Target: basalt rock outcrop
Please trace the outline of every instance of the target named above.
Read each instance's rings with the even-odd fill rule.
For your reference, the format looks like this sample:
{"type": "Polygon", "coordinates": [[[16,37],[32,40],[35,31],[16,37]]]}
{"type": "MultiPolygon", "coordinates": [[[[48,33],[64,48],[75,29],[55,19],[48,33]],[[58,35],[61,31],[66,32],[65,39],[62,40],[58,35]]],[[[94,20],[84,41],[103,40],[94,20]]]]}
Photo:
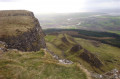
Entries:
{"type": "Polygon", "coordinates": [[[72,54],[79,53],[78,57],[82,59],[87,62],[93,66],[97,68],[99,68],[104,65],[103,64],[102,62],[96,55],[85,49],[80,45],[76,44],[78,45],[74,45],[70,50],[71,55],[72,54]],[[82,51],[81,52],[81,50],[82,50],[82,51]]]}
{"type": "Polygon", "coordinates": [[[0,11],[0,41],[2,41],[6,42],[8,46],[6,47],[16,49],[24,51],[37,51],[41,49],[39,48],[45,48],[46,46],[44,39],[45,34],[43,32],[40,25],[38,20],[37,20],[32,12],[24,10],[14,10],[10,11],[0,11]]]}
{"type": "Polygon", "coordinates": [[[73,52],[77,52],[82,49],[83,49],[83,47],[77,44],[78,45],[74,45],[71,49],[70,51],[73,52]]]}
{"type": "Polygon", "coordinates": [[[103,66],[103,64],[99,58],[97,56],[85,49],[84,48],[84,52],[83,52],[78,56],[81,58],[91,64],[91,65],[96,67],[99,68],[102,66],[103,66]]]}

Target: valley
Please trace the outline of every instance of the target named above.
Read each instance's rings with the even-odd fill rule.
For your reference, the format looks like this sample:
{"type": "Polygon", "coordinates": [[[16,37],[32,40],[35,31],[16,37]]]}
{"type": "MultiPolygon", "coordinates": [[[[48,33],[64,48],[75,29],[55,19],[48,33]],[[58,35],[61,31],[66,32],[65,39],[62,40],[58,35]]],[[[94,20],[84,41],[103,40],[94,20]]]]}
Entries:
{"type": "Polygon", "coordinates": [[[120,15],[116,15],[118,14],[114,15],[113,13],[113,15],[109,13],[95,12],[82,12],[84,13],[80,12],[82,13],[63,13],[59,14],[61,13],[56,14],[58,13],[54,14],[42,14],[44,15],[37,14],[35,15],[39,20],[43,29],[48,29],[46,28],[50,29],[49,28],[53,29],[57,28],[58,29],[80,29],[92,31],[100,31],[111,32],[119,34],[120,30],[120,15]]]}

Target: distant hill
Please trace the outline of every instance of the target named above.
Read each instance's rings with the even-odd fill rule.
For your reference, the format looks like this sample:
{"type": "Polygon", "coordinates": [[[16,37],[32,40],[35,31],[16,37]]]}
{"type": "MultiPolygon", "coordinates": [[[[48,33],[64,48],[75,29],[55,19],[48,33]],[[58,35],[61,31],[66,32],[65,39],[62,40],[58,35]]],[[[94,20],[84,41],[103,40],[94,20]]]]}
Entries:
{"type": "Polygon", "coordinates": [[[99,41],[103,43],[112,45],[118,47],[120,47],[120,40],[119,42],[120,38],[120,35],[114,33],[104,32],[92,31],[77,29],[47,29],[43,31],[47,34],[54,34],[65,33],[74,37],[81,38],[89,39],[99,41]]]}
{"type": "Polygon", "coordinates": [[[36,13],[36,17],[38,17],[39,21],[40,21],[42,26],[44,29],[53,28],[68,29],[82,29],[86,30],[99,31],[109,31],[117,33],[116,32],[116,31],[120,32],[120,15],[117,15],[117,13],[115,14],[116,13],[111,13],[110,11],[110,13],[102,11],[105,13],[95,12],[89,12],[77,13],[73,13],[53,14],[44,15],[40,14],[42,15],[38,14],[38,16],[36,13]]]}

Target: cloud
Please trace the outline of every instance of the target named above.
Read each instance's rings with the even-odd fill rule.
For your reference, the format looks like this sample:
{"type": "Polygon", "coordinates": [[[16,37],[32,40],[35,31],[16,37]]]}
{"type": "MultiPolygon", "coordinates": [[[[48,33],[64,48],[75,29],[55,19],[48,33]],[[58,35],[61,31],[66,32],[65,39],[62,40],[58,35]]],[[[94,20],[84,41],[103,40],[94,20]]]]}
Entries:
{"type": "Polygon", "coordinates": [[[93,11],[98,10],[96,11],[103,9],[101,10],[105,9],[103,10],[112,9],[120,9],[119,4],[120,6],[120,0],[86,0],[86,3],[85,1],[86,6],[84,8],[90,11],[91,9],[91,11],[95,10],[93,11]]]}
{"type": "Polygon", "coordinates": [[[0,10],[8,10],[15,9],[13,10],[18,9],[24,9],[32,11],[37,13],[42,12],[42,13],[47,12],[55,12],[59,13],[64,12],[72,12],[87,11],[97,11],[103,9],[120,9],[119,4],[120,6],[120,0],[0,0],[0,10]]]}
{"type": "Polygon", "coordinates": [[[85,0],[86,2],[91,3],[105,3],[108,2],[106,3],[113,2],[120,2],[120,0],[85,0]]]}
{"type": "Polygon", "coordinates": [[[17,0],[0,0],[0,2],[15,2],[19,0],[17,0]]]}

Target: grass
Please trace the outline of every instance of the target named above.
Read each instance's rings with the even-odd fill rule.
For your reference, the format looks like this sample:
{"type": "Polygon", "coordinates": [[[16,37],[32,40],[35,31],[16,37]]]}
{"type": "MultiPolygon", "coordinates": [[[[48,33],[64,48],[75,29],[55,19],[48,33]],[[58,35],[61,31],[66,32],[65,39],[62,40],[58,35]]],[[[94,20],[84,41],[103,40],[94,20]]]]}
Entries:
{"type": "Polygon", "coordinates": [[[51,35],[47,35],[45,38],[47,42],[47,45],[48,49],[52,50],[52,51],[57,53],[55,54],[57,54],[61,57],[62,54],[63,56],[63,51],[65,51],[71,48],[75,43],[73,39],[71,39],[73,38],[65,34],[61,34],[57,36],[51,35]],[[63,41],[62,38],[65,37],[64,39],[68,41],[63,41]]]}
{"type": "Polygon", "coordinates": [[[3,79],[87,79],[85,73],[83,73],[81,69],[78,68],[76,64],[70,65],[66,65],[58,64],[58,61],[54,60],[48,53],[46,55],[43,50],[36,52],[24,52],[18,51],[10,50],[6,52],[5,53],[0,55],[0,78],[3,79]]]}
{"type": "Polygon", "coordinates": [[[0,15],[1,13],[0,18],[0,37],[5,36],[11,36],[16,35],[20,33],[22,33],[28,31],[28,29],[33,28],[35,26],[34,21],[34,20],[33,16],[29,16],[30,12],[26,11],[17,11],[19,12],[15,11],[0,11],[0,15]],[[14,16],[14,14],[19,14],[15,16],[14,16]],[[7,16],[9,15],[13,15],[13,16],[7,16]],[[28,13],[28,17],[27,15],[28,13]],[[24,16],[25,15],[27,16],[24,16]]]}
{"type": "Polygon", "coordinates": [[[65,33],[70,35],[74,37],[88,39],[99,41],[106,44],[112,45],[118,47],[120,47],[120,41],[119,43],[120,38],[120,35],[113,33],[108,32],[104,32],[90,31],[86,30],[74,29],[48,29],[43,31],[48,34],[55,33],[65,33]]]}
{"type": "Polygon", "coordinates": [[[28,15],[29,13],[29,16],[32,12],[25,10],[1,10],[0,13],[0,17],[9,16],[22,15],[28,15]]]}
{"type": "Polygon", "coordinates": [[[51,50],[57,54],[55,55],[61,56],[59,57],[63,58],[63,55],[61,50],[54,45],[48,42],[46,43],[47,45],[49,50],[51,50]]]}
{"type": "Polygon", "coordinates": [[[32,17],[28,16],[10,16],[6,17],[0,17],[0,22],[1,20],[0,25],[0,37],[4,35],[5,36],[9,36],[16,35],[17,34],[17,30],[19,30],[21,32],[26,32],[28,29],[33,28],[34,24],[33,23],[34,19],[32,17]]]}
{"type": "Polygon", "coordinates": [[[45,40],[48,42],[52,42],[56,37],[57,36],[50,35],[46,35],[45,40]]]}
{"type": "Polygon", "coordinates": [[[86,49],[93,53],[99,57],[99,59],[101,59],[104,64],[103,69],[105,71],[112,70],[110,69],[116,68],[120,69],[119,65],[120,63],[119,64],[120,61],[119,57],[120,57],[119,51],[120,53],[120,48],[119,48],[105,44],[101,43],[100,46],[101,47],[96,47],[93,45],[92,44],[90,40],[86,40],[81,38],[76,38],[76,41],[82,46],[86,49]]]}
{"type": "MultiPolygon", "coordinates": [[[[70,38],[72,38],[73,40],[73,38],[69,36],[65,34],[66,39],[69,41],[69,44],[64,43],[64,42],[60,39],[64,36],[62,34],[58,35],[55,39],[54,34],[52,37],[50,34],[51,39],[53,40],[52,42],[50,41],[47,42],[47,47],[51,50],[55,52],[55,53],[61,57],[63,56],[63,52],[67,59],[71,60],[75,62],[79,62],[86,68],[91,71],[97,72],[98,73],[102,73],[106,72],[115,68],[120,69],[119,65],[120,63],[120,53],[119,55],[120,51],[120,48],[115,47],[107,44],[105,44],[98,42],[99,43],[99,47],[95,46],[92,42],[94,40],[88,40],[80,38],[75,38],[74,37],[74,41],[70,40],[70,38]],[[95,55],[103,62],[104,66],[103,66],[99,69],[92,66],[88,63],[80,58],[78,56],[80,52],[77,52],[74,54],[73,55],[69,53],[69,51],[73,45],[76,45],[74,44],[79,44],[84,48],[91,52],[95,55]],[[61,44],[63,45],[61,49],[59,46],[61,44]],[[56,43],[57,41],[57,45],[56,43]]],[[[46,39],[50,36],[48,34],[46,39]]]]}
{"type": "Polygon", "coordinates": [[[107,32],[115,33],[120,35],[120,31],[109,31],[107,32]]]}
{"type": "Polygon", "coordinates": [[[47,29],[50,28],[59,28],[64,29],[62,28],[67,29],[83,29],[95,31],[107,31],[107,30],[111,31],[115,30],[114,31],[118,30],[120,26],[119,27],[120,23],[120,18],[119,14],[118,16],[111,16],[108,14],[109,15],[102,13],[73,13],[71,14],[58,14],[42,15],[37,15],[38,19],[39,18],[42,25],[44,29],[47,28],[47,29]],[[77,24],[80,23],[80,25],[77,24]]]}

